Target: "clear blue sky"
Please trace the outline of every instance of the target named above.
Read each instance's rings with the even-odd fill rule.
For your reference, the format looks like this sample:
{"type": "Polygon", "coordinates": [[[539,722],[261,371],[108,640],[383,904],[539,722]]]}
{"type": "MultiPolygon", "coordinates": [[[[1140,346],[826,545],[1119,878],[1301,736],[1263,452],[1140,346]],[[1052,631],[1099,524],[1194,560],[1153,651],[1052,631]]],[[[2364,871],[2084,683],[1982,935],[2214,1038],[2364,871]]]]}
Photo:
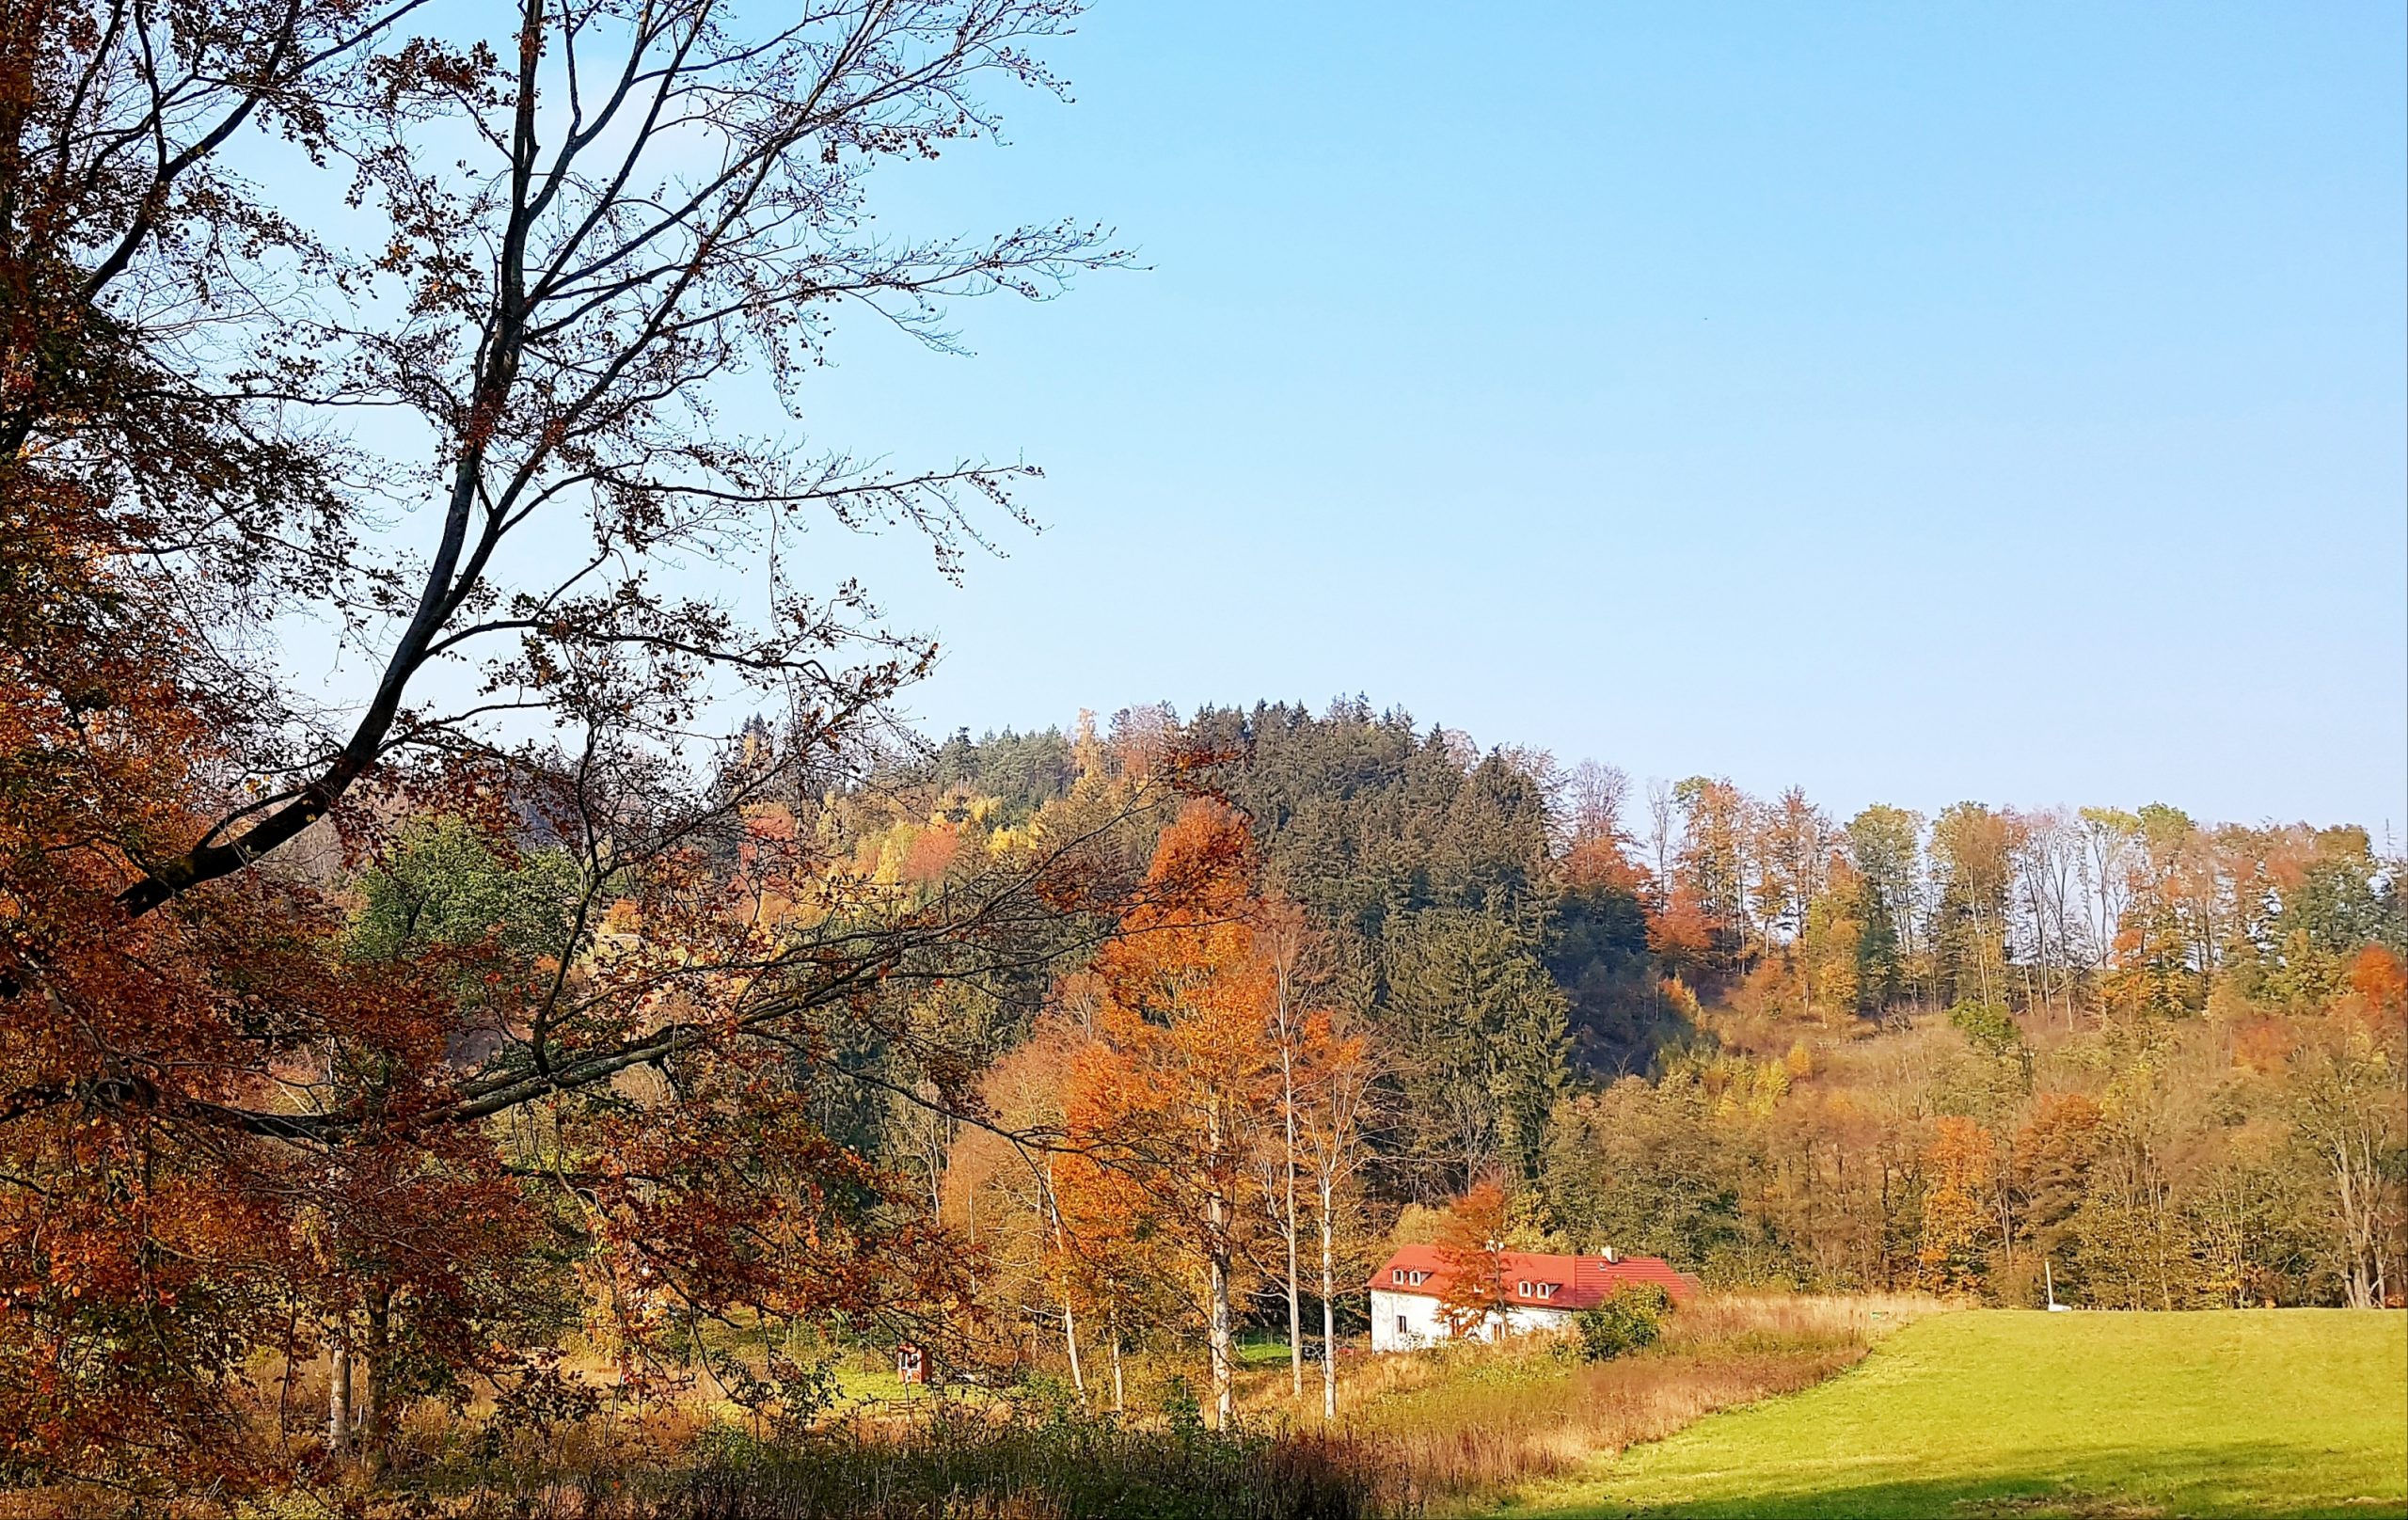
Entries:
{"type": "Polygon", "coordinates": [[[2399,4],[1736,6],[1169,5],[1107,0],[1052,55],[1075,84],[1076,104],[1006,101],[1014,147],[894,178],[882,205],[895,230],[958,230],[1069,213],[1114,222],[1145,262],[1039,309],[974,302],[955,313],[974,359],[932,358],[857,326],[813,403],[816,436],[911,459],[1023,452],[1051,475],[1028,499],[1048,527],[948,589],[901,543],[823,545],[949,652],[912,708],[932,728],[1066,723],[1077,708],[1365,694],[1475,736],[1618,762],[1638,776],[1719,772],[1764,792],[1799,782],[1827,805],[2173,801],[2209,818],[2408,821],[2408,134],[2399,4]]]}

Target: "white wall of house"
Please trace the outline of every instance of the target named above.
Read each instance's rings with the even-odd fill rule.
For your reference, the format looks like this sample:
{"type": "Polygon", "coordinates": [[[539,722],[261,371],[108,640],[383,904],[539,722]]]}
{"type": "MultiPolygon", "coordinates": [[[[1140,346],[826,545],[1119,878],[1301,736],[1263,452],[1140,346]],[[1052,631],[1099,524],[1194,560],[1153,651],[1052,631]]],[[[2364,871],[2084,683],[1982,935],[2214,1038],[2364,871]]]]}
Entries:
{"type": "Polygon", "coordinates": [[[1512,1306],[1508,1310],[1512,1332],[1517,1334],[1537,1331],[1553,1331],[1566,1329],[1573,1323],[1573,1310],[1519,1306],[1512,1306]]]}
{"type": "Polygon", "coordinates": [[[1417,1349],[1447,1338],[1446,1327],[1439,1314],[1439,1300],[1426,1294],[1391,1291],[1374,1288],[1370,1294],[1370,1320],[1371,1348],[1375,1353],[1417,1349]]]}
{"type": "MultiPolygon", "coordinates": [[[[1426,1294],[1374,1289],[1370,1291],[1372,1352],[1378,1353],[1417,1349],[1434,1345],[1450,1338],[1439,1298],[1426,1294]]],[[[1513,1333],[1562,1329],[1573,1322],[1570,1310],[1510,1305],[1501,1316],[1494,1311],[1471,1335],[1484,1340],[1495,1340],[1501,1327],[1509,1326],[1513,1333]]]]}

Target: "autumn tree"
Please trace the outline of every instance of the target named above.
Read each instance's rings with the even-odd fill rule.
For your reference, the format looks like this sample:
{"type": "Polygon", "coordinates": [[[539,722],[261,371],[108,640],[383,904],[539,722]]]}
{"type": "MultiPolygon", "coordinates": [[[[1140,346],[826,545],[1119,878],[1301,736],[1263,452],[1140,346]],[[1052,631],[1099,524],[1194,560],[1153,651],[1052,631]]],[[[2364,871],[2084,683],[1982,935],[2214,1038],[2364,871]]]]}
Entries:
{"type": "Polygon", "coordinates": [[[732,867],[748,806],[846,791],[890,696],[927,667],[927,646],[888,632],[857,585],[807,585],[776,547],[808,518],[924,530],[949,573],[1024,470],[958,462],[898,474],[730,426],[737,387],[794,401],[843,309],[863,310],[945,347],[941,302],[994,289],[1037,295],[1111,256],[1089,230],[1057,224],[965,239],[892,240],[866,231],[873,172],[992,133],[989,83],[1054,87],[1034,51],[1075,8],[1051,0],[834,5],[770,23],[713,0],[625,8],[537,0],[442,35],[404,36],[418,7],[289,4],[32,7],[0,20],[13,88],[0,119],[0,831],[1,1254],[16,1293],[0,1326],[0,1413],[19,1472],[66,1476],[113,1462],[159,1475],[240,1457],[224,1397],[242,1363],[308,1304],[340,1348],[390,1335],[471,1369],[508,1273],[468,1254],[560,1226],[605,1297],[881,1314],[904,1292],[939,1306],[957,1285],[891,1266],[945,1258],[868,1204],[891,1180],[791,1098],[879,1076],[848,1065],[865,1021],[910,1040],[911,989],[1025,973],[1060,953],[1065,912],[1117,918],[1117,858],[1079,827],[974,855],[909,885],[851,873],[804,830],[732,867]],[[324,892],[332,842],[404,883],[409,842],[388,825],[416,812],[467,819],[497,859],[531,844],[562,873],[545,943],[405,935],[363,960],[324,892]],[[780,712],[767,764],[717,766],[696,731],[733,691],[765,694],[780,712]],[[270,625],[325,629],[332,684],[295,686],[262,632],[270,625]],[[729,613],[712,576],[771,589],[757,621],[729,613]],[[251,183],[226,167],[240,134],[276,166],[251,183]],[[373,440],[345,427],[367,408],[408,420],[373,440]],[[408,1234],[416,1218],[485,1220],[478,1231],[408,1234]],[[359,214],[317,215],[342,187],[359,214]]]}
{"type": "Polygon", "coordinates": [[[1862,877],[1844,859],[1835,859],[1827,866],[1828,879],[1810,903],[1793,951],[1798,960],[1806,1010],[1827,1023],[1843,1022],[1881,998],[1877,986],[1869,997],[1865,980],[1869,961],[1879,975],[1879,964],[1866,943],[1869,927],[1863,917],[1868,893],[1862,877]]]}
{"type": "Polygon", "coordinates": [[[1922,819],[1917,814],[1884,804],[1874,804],[1853,816],[1845,828],[1846,845],[1860,883],[1858,918],[1861,924],[1859,983],[1877,1008],[1888,1008],[1905,993],[1916,956],[1922,913],[1922,819]]]}
{"type": "MultiPolygon", "coordinates": [[[[1072,1061],[1088,1037],[1071,1020],[1040,1021],[1029,1038],[995,1060],[979,1084],[978,1122],[962,1125],[943,1165],[939,1218],[968,1253],[977,1277],[972,1290],[994,1327],[1015,1337],[1021,1327],[1052,1323],[1060,1326],[1065,1354],[1076,1365],[1077,1304],[1087,1297],[1093,1279],[1083,1268],[1098,1255],[1097,1232],[1083,1222],[1081,1157],[1057,1148],[1064,1132],[1062,1102],[1072,1061]]],[[[973,1342],[958,1348],[967,1356],[988,1350],[973,1342]]]]}
{"type": "Polygon", "coordinates": [[[1311,1184],[1319,1249],[1319,1297],[1321,1302],[1323,1408],[1325,1421],[1337,1418],[1337,1306],[1342,1268],[1353,1264],[1357,1179],[1373,1159],[1369,1134],[1379,1115],[1377,1077],[1368,1036],[1346,1028],[1335,1012],[1316,1009],[1303,1023],[1299,1067],[1302,1072],[1299,1135],[1302,1157],[1311,1184]]]}
{"type": "Polygon", "coordinates": [[[1508,1197],[1497,1180],[1485,1178],[1475,1182],[1450,1203],[1435,1247],[1446,1284],[1439,1312],[1450,1337],[1481,1334],[1493,1316],[1502,1328],[1502,1317],[1510,1302],[1503,1259],[1508,1231],[1508,1197]]]}
{"type": "MultiPolygon", "coordinates": [[[[1314,1078],[1307,1031],[1317,1014],[1306,1006],[1305,979],[1308,930],[1303,915],[1290,905],[1272,905],[1259,917],[1257,932],[1259,953],[1271,970],[1273,992],[1269,1033],[1278,1068],[1278,1142],[1270,1158],[1276,1176],[1264,1193],[1273,1206],[1284,1253],[1284,1277],[1292,1398],[1303,1398],[1304,1343],[1301,1304],[1301,1242],[1304,1219],[1299,1203],[1299,1178],[1306,1170],[1305,1136],[1314,1078]]],[[[1321,1011],[1319,1021],[1325,1027],[1328,1015],[1321,1011]]]]}
{"type": "Polygon", "coordinates": [[[2133,1017],[2178,1017],[2201,1010],[2217,952],[2218,889],[2208,847],[2187,814],[2159,803],[2138,809],[2123,887],[2126,898],[2111,942],[2113,968],[2105,988],[2110,1001],[2119,1011],[2133,1017]]]}
{"type": "Polygon", "coordinates": [[[1681,815],[1681,832],[1673,867],[1679,882],[1685,885],[1702,921],[1713,926],[1714,947],[1725,967],[1734,967],[1749,952],[1748,932],[1754,920],[1754,905],[1750,895],[1751,800],[1728,780],[1698,776],[1678,783],[1673,795],[1681,815]]]}
{"type": "Polygon", "coordinates": [[[1757,873],[1752,894],[1768,942],[1777,935],[1795,939],[1803,932],[1813,904],[1824,895],[1837,835],[1830,817],[1809,800],[1802,788],[1791,786],[1754,815],[1754,862],[1757,873]]]}
{"type": "Polygon", "coordinates": [[[1122,1206],[1128,1214],[1144,1213],[1179,1242],[1206,1332],[1216,1421],[1234,1418],[1235,1313],[1257,1225],[1263,1132],[1279,1124],[1279,1061],[1270,1032],[1277,992],[1277,975],[1258,940],[1259,902],[1251,895],[1252,845],[1244,825],[1213,802],[1191,804],[1160,837],[1149,880],[1180,892],[1134,910],[1095,962],[1100,990],[1093,1043],[1079,1054],[1065,1100],[1069,1144],[1085,1151],[1136,1200],[1122,1206]]]}
{"type": "Polygon", "coordinates": [[[2402,1096],[2399,1072],[2408,1056],[2408,983],[2397,956],[2378,945],[2360,955],[2353,968],[2348,1003],[2335,1009],[2295,1058],[2296,1084],[2293,1112],[2300,1134],[2327,1180],[2337,1274],[2352,1307],[2377,1307],[2395,1288],[2390,1272],[2397,1259],[2398,1231],[2408,1219],[2401,1198],[2400,1162],[2408,1156],[2408,1099],[2402,1096]]]}
{"type": "MultiPolygon", "coordinates": [[[[1164,1227],[1168,1213],[1154,1191],[1132,1180],[1124,1166],[1101,1159],[1091,1149],[1077,1147],[1054,1158],[1049,1176],[1062,1227],[1057,1271],[1065,1286],[1064,1299],[1088,1305],[1088,1320],[1104,1346],[1111,1383],[1111,1406],[1117,1414],[1127,1411],[1125,1363],[1128,1348],[1165,1332],[1176,1337],[1192,1319],[1196,1307],[1192,1266],[1183,1257],[1184,1241],[1177,1230],[1164,1227]]],[[[1075,1336],[1066,1332],[1066,1339],[1075,1348],[1075,1336]]]]}
{"type": "Polygon", "coordinates": [[[1660,905],[1647,916],[1646,946],[1674,976],[1711,965],[1721,925],[1709,916],[1693,884],[1686,879],[1675,879],[1660,905]]]}
{"type": "Polygon", "coordinates": [[[1958,1292],[1976,1289],[1987,1274],[1988,1195],[1993,1174],[1991,1136],[1980,1125],[1965,1117],[1950,1116],[1940,1118],[1926,1157],[1932,1172],[1924,1198],[1922,1241],[1917,1254],[1925,1285],[1937,1292],[1958,1292]]]}
{"type": "Polygon", "coordinates": [[[1567,779],[1568,805],[1564,810],[1568,826],[1567,855],[1590,847],[1609,846],[1619,854],[1637,844],[1624,817],[1631,793],[1630,776],[1619,768],[1586,759],[1575,767],[1567,779]]]}
{"type": "Polygon", "coordinates": [[[2067,1270],[2075,1265],[2075,1221],[2086,1192],[2087,1173],[2099,1140],[2100,1108],[2096,1100],[2082,1093],[2052,1093],[2040,1095],[2030,1116],[2013,1137],[2009,1177],[2023,1227],[2035,1252],[2047,1264],[2044,1281],[2070,1296],[2082,1285],[2067,1270]]]}
{"type": "Polygon", "coordinates": [[[2023,836],[2020,818],[1970,801],[1944,809],[1932,826],[1929,857],[1935,890],[1931,936],[1945,995],[1950,1002],[1969,1001],[2000,1007],[2007,1005],[2008,926],[2015,856],[2023,836]]]}
{"type": "Polygon", "coordinates": [[[1636,843],[1620,821],[1628,781],[1619,770],[1586,761],[1573,772],[1571,800],[1562,830],[1564,845],[1555,863],[1558,891],[1545,944],[1545,964],[1567,995],[1576,1062],[1594,1069],[1627,1069],[1665,1037],[1669,1021],[1656,990],[1657,973],[1651,942],[1651,908],[1658,897],[1658,883],[1631,854],[1636,843]]]}
{"type": "Polygon", "coordinates": [[[2076,1018],[2090,973],[2095,969],[2099,950],[2086,932],[2083,886],[2083,838],[2077,819],[2063,810],[2045,810],[2024,815],[2022,833],[2015,852],[2015,913],[2029,950],[2022,958],[2026,1002],[2045,1012],[2060,1005],[2068,1025],[2076,1018]]]}

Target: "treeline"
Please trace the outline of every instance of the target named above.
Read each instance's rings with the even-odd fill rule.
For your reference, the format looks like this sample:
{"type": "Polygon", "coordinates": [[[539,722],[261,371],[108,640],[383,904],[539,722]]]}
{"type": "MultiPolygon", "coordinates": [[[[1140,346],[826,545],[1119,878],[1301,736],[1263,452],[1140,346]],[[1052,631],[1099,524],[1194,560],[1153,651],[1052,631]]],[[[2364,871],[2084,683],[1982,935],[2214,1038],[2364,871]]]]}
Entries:
{"type": "MultiPolygon", "coordinates": [[[[1142,1408],[1169,1367],[1198,1368],[1225,1417],[1247,1327],[1284,1333],[1300,1401],[1307,1349],[1360,1328],[1362,1274],[1401,1240],[1656,1252],[1719,1287],[1912,1288],[2109,1306],[2384,1302],[2403,1286],[2401,874],[2353,831],[2203,830],[2163,808],[2056,820],[1966,805],[1929,821],[1880,807],[1836,826],[1795,793],[1765,804],[1712,779],[1635,790],[1612,768],[1500,750],[1359,705],[1121,714],[1106,726],[885,750],[799,717],[751,725],[712,765],[672,786],[641,752],[542,752],[467,779],[370,791],[236,890],[195,894],[131,930],[107,907],[130,875],[92,851],[19,849],[0,858],[42,954],[16,953],[0,1253],[15,1274],[0,1368],[11,1477],[103,1470],[73,1453],[123,1449],[156,1470],[252,1480],[300,1459],[391,1460],[410,1411],[492,1395],[497,1411],[657,1407],[710,1387],[760,1421],[808,1422],[828,1348],[922,1343],[937,1367],[993,1381],[1059,1373],[1089,1406],[1142,1408]],[[562,1371],[567,1347],[610,1367],[607,1381],[562,1371]],[[105,1042],[44,1008],[105,1017],[105,1042]]],[[[188,834],[218,796],[180,770],[124,770],[188,834]]],[[[88,786],[31,790],[21,838],[69,838],[88,786]]]]}
{"type": "Polygon", "coordinates": [[[1295,905],[1311,927],[1308,994],[1369,1041],[1379,1072],[1356,1234],[1369,1252],[1482,1178],[1507,1186],[1517,1240],[1561,1248],[1604,1243],[1658,1253],[1723,1285],[1969,1290],[2001,1302],[2134,1306],[2381,1302],[2400,1295],[2408,1131],[2401,1110],[2403,873],[2356,828],[2203,826],[2171,807],[2027,811],[1964,802],[1930,817],[1879,804],[1838,821],[1796,789],[1766,800],[1708,776],[1635,788],[1619,771],[1470,741],[1355,701],[1317,715],[1297,707],[1122,712],[1107,730],[950,739],[927,774],[941,786],[1031,807],[1100,754],[1185,753],[1251,824],[1264,896],[1295,905]]]}

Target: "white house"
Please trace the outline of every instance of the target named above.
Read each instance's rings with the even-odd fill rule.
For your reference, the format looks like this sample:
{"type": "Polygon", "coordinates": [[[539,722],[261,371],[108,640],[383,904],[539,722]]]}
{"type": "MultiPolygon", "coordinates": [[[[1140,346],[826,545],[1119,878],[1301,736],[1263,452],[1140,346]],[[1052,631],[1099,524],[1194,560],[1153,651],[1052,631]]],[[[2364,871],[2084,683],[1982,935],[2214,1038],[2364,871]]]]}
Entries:
{"type": "MultiPolygon", "coordinates": [[[[1500,1305],[1465,1334],[1495,1340],[1498,1334],[1566,1328],[1579,1310],[1599,1305],[1624,1288],[1645,1284],[1660,1288],[1676,1303],[1686,1302],[1697,1292],[1697,1280],[1653,1257],[1625,1257],[1608,1249],[1576,1256],[1512,1251],[1499,1252],[1500,1305]]],[[[1400,1247],[1368,1280],[1371,1312],[1371,1347],[1374,1352],[1411,1350],[1450,1338],[1444,1306],[1452,1276],[1438,1249],[1431,1244],[1400,1247]]]]}

